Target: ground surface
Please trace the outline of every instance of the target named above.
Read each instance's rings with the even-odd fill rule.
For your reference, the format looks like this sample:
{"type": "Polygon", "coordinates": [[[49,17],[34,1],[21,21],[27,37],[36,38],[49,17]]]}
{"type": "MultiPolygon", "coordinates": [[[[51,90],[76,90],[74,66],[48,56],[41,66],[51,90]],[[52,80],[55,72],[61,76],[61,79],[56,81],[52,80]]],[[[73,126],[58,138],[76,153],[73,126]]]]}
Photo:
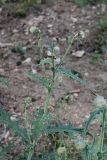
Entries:
{"type": "MultiPolygon", "coordinates": [[[[97,93],[107,98],[107,93],[106,89],[107,83],[107,69],[106,58],[104,63],[91,64],[91,62],[94,51],[93,37],[89,36],[94,32],[99,19],[100,15],[102,11],[100,6],[88,6],[84,8],[80,8],[71,2],[65,2],[61,0],[50,7],[44,5],[38,9],[36,7],[32,7],[28,13],[27,17],[23,18],[17,18],[8,13],[8,10],[1,9],[0,12],[0,75],[6,76],[9,80],[12,86],[12,88],[0,87],[0,99],[1,103],[5,106],[6,110],[13,112],[13,114],[18,114],[19,118],[21,115],[23,101],[26,96],[31,96],[33,99],[31,110],[32,111],[39,106],[43,106],[44,100],[44,90],[39,83],[31,80],[26,75],[27,71],[31,70],[31,64],[23,63],[23,61],[30,57],[32,60],[32,64],[35,64],[38,58],[39,54],[36,50],[30,47],[36,40],[35,36],[28,32],[30,27],[35,25],[40,29],[43,34],[43,45],[46,45],[49,37],[57,41],[57,46],[58,44],[61,49],[62,54],[64,54],[66,46],[67,48],[66,41],[67,36],[71,34],[75,34],[79,31],[84,31],[86,34],[85,42],[81,48],[86,52],[81,58],[77,58],[72,55],[73,50],[80,50],[79,46],[74,47],[68,55],[67,55],[64,66],[67,68],[72,68],[81,73],[83,78],[91,82],[92,86],[91,87],[97,91],[97,93]],[[24,47],[28,47],[24,57],[17,53],[13,53],[11,50],[12,47],[18,43],[22,43],[24,47]],[[17,65],[18,61],[22,61],[21,65],[17,65]]],[[[79,83],[64,77],[62,83],[59,88],[55,90],[54,97],[56,101],[61,97],[65,95],[69,92],[73,92],[74,100],[68,103],[64,102],[60,109],[56,108],[56,104],[52,99],[51,109],[50,109],[53,113],[57,109],[57,113],[59,117],[64,123],[69,121],[75,123],[73,124],[81,125],[84,120],[84,118],[88,117],[90,112],[95,110],[95,107],[93,103],[94,96],[86,87],[82,87],[79,83]]]]}

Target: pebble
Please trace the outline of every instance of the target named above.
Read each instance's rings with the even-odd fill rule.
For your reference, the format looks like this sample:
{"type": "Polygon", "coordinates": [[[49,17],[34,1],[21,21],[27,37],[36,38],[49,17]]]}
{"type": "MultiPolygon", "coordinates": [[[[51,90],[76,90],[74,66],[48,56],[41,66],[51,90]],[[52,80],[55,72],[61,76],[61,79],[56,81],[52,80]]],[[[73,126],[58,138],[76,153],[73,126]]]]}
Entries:
{"type": "Polygon", "coordinates": [[[17,29],[13,29],[13,33],[18,33],[18,30],[17,29]]]}
{"type": "Polygon", "coordinates": [[[79,50],[77,51],[72,53],[73,56],[80,58],[85,54],[85,51],[83,50],[79,50]]]}
{"type": "Polygon", "coordinates": [[[52,26],[54,25],[50,24],[46,27],[51,28],[52,28],[52,26]]]}
{"type": "Polygon", "coordinates": [[[83,74],[87,77],[89,74],[90,73],[86,72],[83,74]]]}
{"type": "Polygon", "coordinates": [[[31,64],[31,57],[29,57],[24,61],[22,62],[24,63],[31,64]]]}
{"type": "Polygon", "coordinates": [[[85,117],[87,120],[90,116],[91,115],[86,115],[85,117]]]}
{"type": "Polygon", "coordinates": [[[74,97],[77,98],[78,98],[78,93],[74,93],[74,97]]]}

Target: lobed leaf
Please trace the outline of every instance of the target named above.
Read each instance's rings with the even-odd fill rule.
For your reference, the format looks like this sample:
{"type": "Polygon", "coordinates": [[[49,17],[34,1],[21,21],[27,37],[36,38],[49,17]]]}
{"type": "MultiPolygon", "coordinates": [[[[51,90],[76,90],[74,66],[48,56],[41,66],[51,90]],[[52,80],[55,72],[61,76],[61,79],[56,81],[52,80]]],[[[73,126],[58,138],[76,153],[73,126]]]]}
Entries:
{"type": "Polygon", "coordinates": [[[26,129],[20,127],[18,121],[16,122],[17,121],[12,121],[10,118],[10,114],[4,110],[2,105],[0,103],[0,123],[1,121],[4,125],[5,124],[15,132],[15,134],[16,134],[20,137],[21,137],[24,142],[27,142],[28,141],[28,137],[26,129]]]}

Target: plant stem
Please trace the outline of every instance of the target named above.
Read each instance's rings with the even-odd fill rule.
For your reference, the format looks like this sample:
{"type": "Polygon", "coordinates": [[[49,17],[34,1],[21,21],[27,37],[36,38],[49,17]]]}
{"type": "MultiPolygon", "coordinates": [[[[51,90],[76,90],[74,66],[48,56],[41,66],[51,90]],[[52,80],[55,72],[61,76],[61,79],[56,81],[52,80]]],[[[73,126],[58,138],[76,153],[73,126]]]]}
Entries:
{"type": "Polygon", "coordinates": [[[48,105],[49,107],[50,99],[52,94],[52,90],[53,90],[52,88],[50,92],[48,92],[48,96],[47,94],[44,107],[44,113],[47,114],[48,110],[48,105]]]}
{"type": "Polygon", "coordinates": [[[104,106],[103,110],[103,114],[102,117],[103,115],[102,124],[101,134],[100,138],[101,136],[100,145],[100,153],[103,153],[103,144],[104,140],[105,128],[105,122],[106,114],[106,110],[104,106]]]}
{"type": "Polygon", "coordinates": [[[53,82],[54,84],[55,74],[55,67],[54,56],[52,56],[52,68],[53,78],[53,82]]]}
{"type": "Polygon", "coordinates": [[[34,152],[34,150],[33,149],[29,151],[28,155],[27,160],[31,160],[34,152]]]}
{"type": "Polygon", "coordinates": [[[79,33],[76,33],[72,39],[64,55],[62,58],[61,63],[64,63],[62,62],[66,59],[65,58],[70,51],[72,47],[72,45],[74,41],[78,36],[79,33]]]}

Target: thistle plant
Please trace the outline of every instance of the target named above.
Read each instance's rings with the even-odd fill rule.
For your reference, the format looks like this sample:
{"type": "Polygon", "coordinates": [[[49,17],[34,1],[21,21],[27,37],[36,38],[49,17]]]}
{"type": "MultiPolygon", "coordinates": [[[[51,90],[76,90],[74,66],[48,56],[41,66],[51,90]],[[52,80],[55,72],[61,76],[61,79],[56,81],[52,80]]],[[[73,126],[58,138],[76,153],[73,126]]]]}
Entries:
{"type": "MultiPolygon", "coordinates": [[[[63,63],[65,58],[71,49],[73,42],[77,39],[79,34],[77,33],[73,38],[69,39],[68,47],[64,55],[64,56],[61,57],[60,49],[58,45],[54,45],[52,41],[50,40],[48,45],[47,54],[47,58],[41,59],[40,64],[36,65],[42,68],[41,69],[45,68],[45,65],[48,64],[51,72],[50,74],[45,74],[46,76],[44,77],[37,72],[38,71],[34,72],[31,71],[27,73],[27,76],[33,80],[39,81],[41,85],[45,88],[47,94],[45,98],[43,109],[36,110],[36,114],[35,112],[32,116],[29,113],[30,106],[32,102],[30,97],[26,97],[24,100],[23,110],[22,117],[22,125],[20,125],[20,120],[14,121],[16,120],[11,119],[11,114],[6,112],[3,108],[2,104],[1,106],[0,104],[0,122],[6,125],[7,127],[12,129],[16,135],[20,138],[22,143],[25,147],[23,151],[24,154],[26,158],[26,160],[33,160],[35,156],[36,157],[35,153],[35,149],[38,145],[38,143],[43,134],[47,135],[52,135],[53,138],[56,134],[60,134],[62,138],[61,138],[60,142],[56,140],[58,144],[58,147],[56,148],[56,152],[53,152],[53,154],[49,154],[46,159],[52,159],[53,156],[55,160],[63,160],[61,159],[69,160],[73,158],[68,156],[67,148],[64,142],[64,134],[68,137],[73,139],[75,147],[80,154],[82,158],[82,160],[107,160],[104,157],[106,151],[105,146],[106,127],[107,123],[107,104],[106,100],[102,97],[97,95],[93,90],[89,88],[89,83],[85,80],[84,80],[76,74],[71,69],[67,69],[63,67],[62,66],[63,63]],[[92,91],[96,97],[95,102],[96,107],[97,107],[95,111],[91,113],[88,119],[84,122],[83,127],[76,127],[70,123],[65,125],[61,123],[56,125],[51,123],[52,114],[50,114],[49,109],[50,102],[53,95],[55,89],[58,85],[61,78],[58,78],[63,75],[64,75],[68,77],[73,80],[77,80],[80,84],[86,86],[86,89],[87,88],[92,91]],[[98,118],[98,116],[100,117],[101,131],[98,136],[96,136],[91,133],[90,132],[90,128],[91,124],[95,118],[98,118]],[[92,140],[91,140],[89,144],[86,140],[87,136],[90,136],[92,140]],[[79,139],[78,137],[79,134],[79,139]],[[27,151],[27,156],[26,154],[27,151]]],[[[46,70],[42,70],[45,71],[46,73],[46,70]]]]}

